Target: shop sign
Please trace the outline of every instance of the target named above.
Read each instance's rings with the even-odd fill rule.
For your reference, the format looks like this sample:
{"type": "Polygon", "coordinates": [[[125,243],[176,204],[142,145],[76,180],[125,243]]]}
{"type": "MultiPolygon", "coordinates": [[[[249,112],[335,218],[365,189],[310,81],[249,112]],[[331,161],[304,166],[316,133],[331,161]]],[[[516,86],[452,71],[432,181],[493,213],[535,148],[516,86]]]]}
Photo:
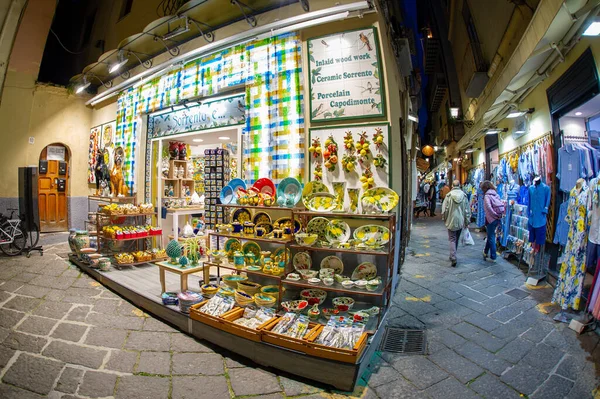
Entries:
{"type": "Polygon", "coordinates": [[[47,155],[46,159],[48,160],[65,161],[65,154],[66,150],[64,146],[54,146],[51,145],[47,146],[47,155]]]}
{"type": "Polygon", "coordinates": [[[379,117],[385,115],[385,98],[383,94],[383,82],[381,78],[379,47],[376,28],[357,29],[314,39],[308,41],[310,88],[311,100],[310,104],[311,116],[311,122],[319,121],[379,117]]]}
{"type": "Polygon", "coordinates": [[[148,117],[148,137],[154,138],[174,135],[192,131],[204,130],[227,126],[239,125],[245,123],[245,93],[228,98],[212,101],[203,102],[199,105],[192,106],[172,112],[148,117]]]}

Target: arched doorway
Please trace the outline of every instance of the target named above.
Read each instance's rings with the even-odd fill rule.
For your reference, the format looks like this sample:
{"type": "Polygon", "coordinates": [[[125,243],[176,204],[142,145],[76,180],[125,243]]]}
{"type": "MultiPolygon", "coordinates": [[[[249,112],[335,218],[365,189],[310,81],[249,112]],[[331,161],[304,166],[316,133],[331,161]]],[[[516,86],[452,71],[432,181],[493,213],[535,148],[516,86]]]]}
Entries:
{"type": "Polygon", "coordinates": [[[40,154],[39,163],[38,186],[38,206],[41,232],[56,232],[68,230],[68,210],[69,176],[70,172],[69,167],[70,153],[68,147],[61,143],[54,143],[45,147],[40,154]]]}

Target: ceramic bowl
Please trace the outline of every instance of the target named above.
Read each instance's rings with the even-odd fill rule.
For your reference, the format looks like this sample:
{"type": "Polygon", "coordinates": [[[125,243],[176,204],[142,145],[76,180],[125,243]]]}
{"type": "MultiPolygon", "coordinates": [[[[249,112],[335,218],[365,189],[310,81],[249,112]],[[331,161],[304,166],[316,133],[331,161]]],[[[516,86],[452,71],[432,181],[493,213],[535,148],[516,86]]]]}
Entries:
{"type": "Polygon", "coordinates": [[[342,283],[347,280],[349,280],[349,277],[338,274],[335,274],[334,278],[336,282],[341,283],[342,283]]]}
{"type": "Polygon", "coordinates": [[[298,245],[305,246],[312,246],[316,241],[319,235],[315,234],[302,233],[298,233],[294,236],[298,245]]]}
{"type": "Polygon", "coordinates": [[[300,273],[303,279],[308,280],[317,276],[318,272],[319,271],[313,270],[300,270],[300,273]]]}
{"type": "Polygon", "coordinates": [[[332,300],[332,304],[340,311],[344,311],[351,310],[355,302],[353,298],[347,297],[337,297],[332,300]]]}
{"type": "Polygon", "coordinates": [[[236,289],[239,282],[247,280],[247,276],[235,275],[227,275],[222,277],[222,281],[228,286],[233,289],[236,289]]]}
{"type": "Polygon", "coordinates": [[[201,286],[202,295],[206,298],[212,298],[220,288],[217,285],[213,284],[205,284],[201,286]]]}
{"type": "Polygon", "coordinates": [[[260,293],[254,295],[254,301],[257,306],[261,307],[265,307],[269,308],[274,306],[276,304],[276,300],[274,297],[264,294],[260,294],[260,293]]]}
{"type": "Polygon", "coordinates": [[[245,292],[240,290],[236,290],[234,296],[236,302],[239,306],[244,307],[245,307],[254,303],[254,299],[253,296],[245,292]]]}
{"type": "Polygon", "coordinates": [[[377,280],[371,280],[373,281],[368,281],[366,285],[366,289],[369,291],[376,291],[378,288],[380,284],[381,283],[377,280]]]}
{"type": "Polygon", "coordinates": [[[324,278],[333,278],[335,270],[336,269],[328,268],[321,268],[319,272],[319,277],[323,279],[324,278]]]}
{"type": "Polygon", "coordinates": [[[336,316],[339,314],[339,310],[335,308],[324,308],[320,310],[322,314],[326,319],[330,319],[332,316],[336,316]]]}
{"type": "Polygon", "coordinates": [[[330,277],[326,277],[322,279],[323,283],[327,286],[329,286],[333,285],[334,281],[334,279],[330,277]]]}
{"type": "Polygon", "coordinates": [[[218,293],[219,293],[226,296],[234,296],[235,292],[235,289],[229,286],[225,285],[220,287],[218,293]]]}
{"type": "Polygon", "coordinates": [[[294,281],[299,281],[300,279],[300,278],[299,274],[295,273],[289,273],[286,278],[289,280],[294,281]]]}
{"type": "Polygon", "coordinates": [[[250,295],[253,295],[259,292],[261,285],[257,283],[250,281],[238,281],[237,286],[238,290],[242,290],[243,291],[250,295]]]}
{"type": "Polygon", "coordinates": [[[300,292],[300,294],[301,298],[308,301],[309,305],[314,305],[316,302],[320,305],[324,302],[327,296],[327,292],[322,290],[316,289],[305,289],[300,292]]]}
{"type": "Polygon", "coordinates": [[[320,279],[315,277],[316,278],[312,278],[308,279],[308,283],[311,284],[317,284],[321,282],[321,280],[320,279]]]}
{"type": "Polygon", "coordinates": [[[308,301],[304,300],[292,300],[294,301],[290,301],[282,302],[281,305],[286,311],[298,313],[305,309],[308,305],[308,301]]]}
{"type": "Polygon", "coordinates": [[[355,282],[355,286],[360,289],[365,289],[368,283],[366,280],[359,280],[355,282]]]}
{"type": "MultiPolygon", "coordinates": [[[[275,285],[270,285],[268,286],[263,286],[260,290],[261,294],[264,294],[272,297],[278,300],[280,292],[279,291],[279,286],[275,285]]],[[[284,289],[285,288],[282,288],[282,293],[284,289]]]]}
{"type": "Polygon", "coordinates": [[[344,288],[350,288],[354,287],[355,283],[353,281],[349,280],[345,280],[341,283],[344,288]]]}
{"type": "Polygon", "coordinates": [[[110,270],[111,264],[110,258],[104,257],[102,257],[98,259],[98,266],[101,271],[106,271],[110,270]]]}

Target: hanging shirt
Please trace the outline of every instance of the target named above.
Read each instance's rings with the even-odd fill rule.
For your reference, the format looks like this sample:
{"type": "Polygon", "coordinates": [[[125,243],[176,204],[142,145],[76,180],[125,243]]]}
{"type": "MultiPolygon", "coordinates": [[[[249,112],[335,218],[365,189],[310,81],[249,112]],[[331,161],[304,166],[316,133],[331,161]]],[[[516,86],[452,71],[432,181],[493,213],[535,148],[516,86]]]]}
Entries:
{"type": "Polygon", "coordinates": [[[548,208],[550,204],[550,189],[544,182],[539,182],[539,184],[533,183],[529,188],[529,205],[527,210],[529,219],[527,223],[534,228],[538,228],[546,225],[547,221],[548,208]]]}
{"type": "Polygon", "coordinates": [[[600,244],[600,179],[597,177],[590,181],[589,186],[589,191],[587,199],[588,219],[590,226],[588,237],[589,241],[595,244],[600,244]]]}
{"type": "Polygon", "coordinates": [[[579,178],[585,178],[586,174],[584,170],[582,155],[581,151],[572,144],[566,144],[558,150],[558,163],[556,176],[560,179],[559,190],[566,192],[570,192],[579,178]]]}
{"type": "Polygon", "coordinates": [[[518,204],[519,200],[519,196],[520,186],[513,181],[513,182],[508,185],[506,189],[506,198],[509,200],[513,200],[517,201],[518,204]]]}
{"type": "Polygon", "coordinates": [[[567,201],[560,205],[557,225],[553,242],[562,246],[566,246],[567,242],[569,229],[569,225],[566,220],[568,204],[568,201],[567,201]]]}
{"type": "Polygon", "coordinates": [[[519,199],[518,203],[521,205],[529,205],[529,191],[527,186],[524,185],[520,187],[519,192],[519,199]]]}

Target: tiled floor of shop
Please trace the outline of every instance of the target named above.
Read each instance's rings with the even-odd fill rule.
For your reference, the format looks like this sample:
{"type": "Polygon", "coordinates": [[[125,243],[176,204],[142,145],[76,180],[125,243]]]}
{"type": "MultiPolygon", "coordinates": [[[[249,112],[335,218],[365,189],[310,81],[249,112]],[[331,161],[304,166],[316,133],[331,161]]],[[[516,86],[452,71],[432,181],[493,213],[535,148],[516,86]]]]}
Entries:
{"type": "Polygon", "coordinates": [[[387,399],[402,398],[578,398],[592,398],[597,384],[595,362],[599,358],[598,337],[594,332],[578,336],[565,325],[552,322],[554,308],[548,305],[552,287],[529,288],[524,285],[524,274],[502,258],[495,265],[481,260],[482,235],[475,235],[476,246],[459,248],[459,265],[455,268],[449,267],[446,231],[438,218],[419,218],[415,222],[403,270],[403,278],[390,311],[390,325],[425,328],[428,334],[428,354],[420,356],[383,354],[375,360],[375,371],[351,393],[338,392],[270,370],[263,370],[218,348],[194,340],[139,310],[76,269],[61,257],[67,250],[66,244],[49,245],[44,256],[0,260],[0,398],[86,398],[90,397],[143,398],[319,398],[354,397],[387,399]],[[505,294],[516,287],[528,295],[521,299],[505,294]]]}

